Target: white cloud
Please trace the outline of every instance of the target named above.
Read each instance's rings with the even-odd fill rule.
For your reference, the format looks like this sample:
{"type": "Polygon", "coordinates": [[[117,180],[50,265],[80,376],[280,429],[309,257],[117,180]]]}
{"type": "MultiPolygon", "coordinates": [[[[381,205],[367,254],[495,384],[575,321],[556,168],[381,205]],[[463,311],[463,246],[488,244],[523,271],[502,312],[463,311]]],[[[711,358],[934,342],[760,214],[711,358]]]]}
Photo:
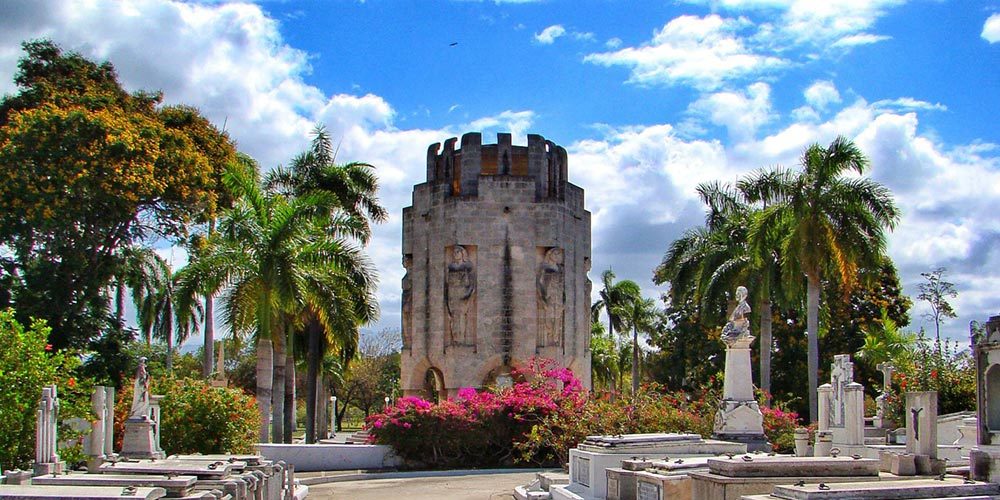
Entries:
{"type": "Polygon", "coordinates": [[[717,15],[710,15],[705,17],[681,16],[672,20],[655,33],[651,41],[639,47],[627,47],[617,51],[591,54],[585,57],[584,61],[607,66],[621,65],[631,68],[630,83],[644,85],[685,83],[704,90],[716,89],[725,81],[761,74],[783,66],[787,63],[778,57],[755,54],[745,46],[738,33],[748,25],[743,20],[725,19],[717,15]]]}
{"type": "Polygon", "coordinates": [[[841,102],[841,97],[835,85],[830,81],[820,80],[815,82],[803,92],[807,103],[816,109],[821,111],[826,109],[828,105],[841,102]]]}
{"type": "Polygon", "coordinates": [[[892,37],[881,35],[877,35],[866,33],[860,33],[862,34],[857,34],[845,36],[833,42],[832,47],[851,47],[870,44],[890,39],[892,37]]]}
{"type": "Polygon", "coordinates": [[[494,116],[480,118],[471,122],[463,127],[463,129],[486,132],[510,132],[512,136],[512,140],[518,143],[527,144],[527,133],[532,124],[535,117],[535,113],[529,110],[523,111],[516,111],[506,110],[494,116]]]}
{"type": "Polygon", "coordinates": [[[623,41],[620,38],[614,37],[609,39],[605,42],[605,46],[610,49],[616,49],[622,45],[623,41]]]}
{"type": "Polygon", "coordinates": [[[705,116],[714,124],[726,127],[731,141],[740,142],[753,138],[756,134],[758,127],[766,123],[772,119],[770,95],[770,86],[762,82],[757,82],[747,87],[746,92],[727,91],[704,95],[697,100],[689,107],[689,111],[705,116]]]}
{"type": "Polygon", "coordinates": [[[880,100],[873,103],[873,107],[881,109],[899,111],[915,111],[919,110],[928,111],[946,111],[948,107],[940,103],[932,103],[925,101],[915,99],[911,97],[901,97],[896,99],[880,100]]]}
{"type": "Polygon", "coordinates": [[[556,39],[565,35],[566,31],[562,25],[556,24],[558,25],[552,25],[544,29],[541,33],[535,33],[534,38],[539,44],[548,45],[553,43],[556,39]]]}
{"type": "Polygon", "coordinates": [[[992,14],[985,22],[981,33],[981,37],[990,43],[1000,42],[1000,14],[992,14]]]}

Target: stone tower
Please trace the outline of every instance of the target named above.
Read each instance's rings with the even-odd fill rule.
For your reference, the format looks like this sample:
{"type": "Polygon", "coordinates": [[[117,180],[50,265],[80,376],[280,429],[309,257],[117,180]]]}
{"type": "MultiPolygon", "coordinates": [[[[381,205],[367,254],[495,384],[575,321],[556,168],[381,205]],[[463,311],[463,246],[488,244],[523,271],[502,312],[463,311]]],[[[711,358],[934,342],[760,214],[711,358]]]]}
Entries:
{"type": "Polygon", "coordinates": [[[405,395],[451,397],[461,388],[510,384],[510,368],[533,357],[547,358],[573,370],[585,387],[590,388],[589,314],[591,282],[586,278],[590,267],[590,213],[584,209],[584,191],[567,181],[567,150],[538,135],[528,135],[527,146],[512,146],[510,134],[498,134],[498,143],[483,145],[481,133],[467,133],[461,137],[460,149],[456,149],[456,137],[430,146],[427,153],[427,181],[414,187],[411,206],[403,209],[403,262],[406,272],[402,285],[402,333],[401,386],[405,395]]]}

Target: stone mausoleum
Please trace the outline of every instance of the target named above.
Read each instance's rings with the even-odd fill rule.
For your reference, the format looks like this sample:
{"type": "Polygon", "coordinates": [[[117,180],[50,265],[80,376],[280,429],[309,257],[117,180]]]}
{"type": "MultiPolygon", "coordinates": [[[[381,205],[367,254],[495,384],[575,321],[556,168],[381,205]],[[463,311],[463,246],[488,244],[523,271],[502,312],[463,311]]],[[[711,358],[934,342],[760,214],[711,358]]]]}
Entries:
{"type": "Polygon", "coordinates": [[[481,133],[470,133],[429,146],[427,154],[427,181],[414,187],[411,206],[403,209],[403,263],[406,270],[402,285],[402,329],[401,386],[405,395],[443,398],[454,396],[459,388],[511,384],[510,368],[533,357],[548,358],[571,370],[590,388],[589,316],[591,282],[587,279],[591,256],[590,213],[584,209],[584,191],[567,180],[567,150],[538,135],[527,135],[527,146],[512,146],[511,134],[498,134],[497,144],[482,144],[481,133]]]}

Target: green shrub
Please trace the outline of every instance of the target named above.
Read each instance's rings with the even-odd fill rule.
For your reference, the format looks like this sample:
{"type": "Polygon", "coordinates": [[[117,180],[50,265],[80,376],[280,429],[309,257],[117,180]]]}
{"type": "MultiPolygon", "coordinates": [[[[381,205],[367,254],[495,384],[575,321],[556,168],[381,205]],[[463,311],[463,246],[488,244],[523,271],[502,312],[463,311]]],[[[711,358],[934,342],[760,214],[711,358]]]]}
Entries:
{"type": "Polygon", "coordinates": [[[893,391],[888,399],[889,415],[896,423],[902,425],[905,421],[904,409],[905,403],[905,392],[920,391],[938,391],[938,414],[945,414],[976,409],[976,394],[975,367],[971,356],[967,350],[961,349],[957,343],[949,340],[941,343],[925,341],[921,335],[919,346],[914,353],[911,360],[900,362],[893,376],[892,385],[893,391]]]}
{"type": "MultiPolygon", "coordinates": [[[[60,403],[60,420],[74,417],[93,418],[89,413],[89,383],[77,379],[72,373],[79,363],[78,357],[51,352],[52,346],[47,343],[49,330],[44,321],[35,320],[27,330],[14,318],[14,310],[0,310],[0,401],[0,464],[5,469],[16,467],[26,469],[34,458],[36,414],[43,386],[55,384],[60,403]]],[[[59,441],[76,441],[80,433],[71,433],[62,425],[59,431],[59,441]]]]}
{"type": "MultiPolygon", "coordinates": [[[[238,389],[215,387],[200,379],[176,379],[164,377],[151,380],[151,393],[164,396],[160,403],[162,420],[161,427],[161,446],[167,454],[179,454],[252,453],[257,442],[260,422],[255,400],[238,389]]],[[[128,379],[117,399],[115,417],[115,436],[116,448],[120,449],[124,426],[131,405],[134,381],[128,379]]]]}

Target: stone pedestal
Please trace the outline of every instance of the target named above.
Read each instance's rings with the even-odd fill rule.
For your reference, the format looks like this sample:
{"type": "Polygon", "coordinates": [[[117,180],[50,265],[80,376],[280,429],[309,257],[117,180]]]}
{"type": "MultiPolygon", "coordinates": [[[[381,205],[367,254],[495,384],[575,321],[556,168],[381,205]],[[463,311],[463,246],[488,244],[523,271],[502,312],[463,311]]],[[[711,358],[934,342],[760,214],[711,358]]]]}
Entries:
{"type": "Polygon", "coordinates": [[[135,419],[131,418],[126,421],[121,455],[127,458],[149,459],[154,458],[165,458],[164,452],[157,450],[154,423],[148,419],[135,419]]]}
{"type": "Polygon", "coordinates": [[[753,393],[750,350],[750,346],[755,338],[749,335],[742,335],[732,339],[724,339],[727,345],[723,400],[720,408],[716,413],[713,437],[721,440],[738,442],[746,444],[748,451],[770,451],[771,447],[763,431],[763,417],[753,393]]]}
{"type": "Polygon", "coordinates": [[[747,448],[743,444],[704,439],[696,434],[663,434],[640,434],[616,436],[590,436],[576,448],[570,450],[569,464],[570,484],[565,486],[554,486],[550,492],[554,500],[567,499],[604,499],[608,496],[607,469],[620,468],[625,460],[633,457],[662,458],[669,455],[672,459],[716,455],[728,453],[735,454],[745,453],[747,448]]]}

